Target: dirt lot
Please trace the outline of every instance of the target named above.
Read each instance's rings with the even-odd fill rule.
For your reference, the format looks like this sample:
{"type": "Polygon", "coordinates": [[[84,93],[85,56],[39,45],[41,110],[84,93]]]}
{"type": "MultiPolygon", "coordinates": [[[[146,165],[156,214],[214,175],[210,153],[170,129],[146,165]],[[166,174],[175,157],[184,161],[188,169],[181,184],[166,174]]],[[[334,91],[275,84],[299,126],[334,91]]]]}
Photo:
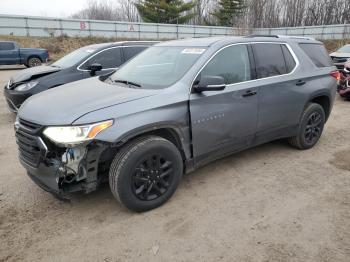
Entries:
{"type": "MultiPolygon", "coordinates": [[[[0,94],[0,135],[2,142],[0,149],[0,261],[191,261],[279,261],[283,262],[294,261],[333,261],[350,261],[350,146],[349,138],[350,126],[350,103],[338,99],[321,141],[315,148],[307,151],[296,151],[283,142],[275,142],[236,154],[207,166],[189,175],[185,176],[173,198],[161,208],[142,214],[135,214],[120,206],[114,199],[107,186],[89,195],[75,195],[71,203],[60,202],[34,185],[18,162],[13,129],[14,116],[6,109],[4,97],[0,94]]],[[[16,70],[0,70],[0,84],[1,88],[16,70]]]]}

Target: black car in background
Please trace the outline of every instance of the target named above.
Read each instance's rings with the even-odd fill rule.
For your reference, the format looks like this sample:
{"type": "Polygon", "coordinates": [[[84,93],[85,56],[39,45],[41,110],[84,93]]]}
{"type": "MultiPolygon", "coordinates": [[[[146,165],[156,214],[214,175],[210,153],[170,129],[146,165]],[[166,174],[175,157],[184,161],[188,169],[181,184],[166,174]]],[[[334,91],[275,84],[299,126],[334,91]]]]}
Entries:
{"type": "Polygon", "coordinates": [[[158,42],[148,41],[129,41],[127,42],[103,43],[83,47],[72,52],[50,65],[35,67],[23,70],[11,78],[5,87],[4,92],[10,110],[16,112],[23,102],[29,97],[33,95],[49,89],[55,87],[71,82],[88,78],[93,76],[111,73],[128,60],[145,49],[158,42]]]}

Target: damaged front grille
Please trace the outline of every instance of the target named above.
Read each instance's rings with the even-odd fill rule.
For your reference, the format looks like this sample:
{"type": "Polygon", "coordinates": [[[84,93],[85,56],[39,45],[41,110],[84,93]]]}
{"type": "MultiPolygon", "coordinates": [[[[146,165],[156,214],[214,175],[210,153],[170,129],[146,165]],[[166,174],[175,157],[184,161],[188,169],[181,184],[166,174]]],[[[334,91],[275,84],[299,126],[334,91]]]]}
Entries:
{"type": "Polygon", "coordinates": [[[45,145],[38,135],[39,130],[40,131],[41,127],[40,125],[23,120],[19,119],[18,123],[15,124],[16,128],[16,141],[18,145],[19,151],[19,156],[22,161],[29,165],[33,167],[38,167],[40,160],[42,154],[45,153],[45,145]]]}
{"type": "Polygon", "coordinates": [[[20,127],[24,128],[31,134],[35,134],[40,130],[42,126],[38,124],[34,123],[21,119],[19,119],[19,123],[20,127]]]}
{"type": "Polygon", "coordinates": [[[28,164],[34,167],[37,167],[39,163],[40,159],[41,152],[37,142],[36,137],[30,135],[24,132],[20,131],[19,130],[16,134],[17,142],[19,148],[20,156],[21,159],[28,164]]]}

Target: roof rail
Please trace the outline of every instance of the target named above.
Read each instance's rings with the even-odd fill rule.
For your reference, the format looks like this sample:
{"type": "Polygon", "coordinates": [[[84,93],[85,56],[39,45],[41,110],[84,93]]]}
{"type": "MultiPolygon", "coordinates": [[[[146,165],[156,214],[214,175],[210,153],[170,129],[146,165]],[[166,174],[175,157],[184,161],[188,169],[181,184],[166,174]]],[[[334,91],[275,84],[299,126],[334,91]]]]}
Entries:
{"type": "Polygon", "coordinates": [[[315,40],[315,38],[302,36],[292,35],[278,35],[279,38],[284,38],[295,39],[310,40],[315,40]]]}
{"type": "Polygon", "coordinates": [[[251,35],[246,36],[243,38],[249,38],[262,37],[279,38],[286,38],[293,39],[310,40],[315,40],[315,38],[302,36],[292,35],[274,35],[258,34],[253,34],[251,35]]]}
{"type": "Polygon", "coordinates": [[[245,38],[249,38],[262,37],[279,38],[279,36],[277,35],[273,35],[259,34],[252,34],[247,36],[243,37],[245,38]]]}

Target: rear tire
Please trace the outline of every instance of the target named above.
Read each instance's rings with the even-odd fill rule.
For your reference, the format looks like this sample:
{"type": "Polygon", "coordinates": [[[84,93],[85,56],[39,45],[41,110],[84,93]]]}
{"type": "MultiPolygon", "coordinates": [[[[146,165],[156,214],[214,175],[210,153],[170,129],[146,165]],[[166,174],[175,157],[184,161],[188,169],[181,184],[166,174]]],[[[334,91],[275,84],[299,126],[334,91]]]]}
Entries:
{"type": "Polygon", "coordinates": [[[114,196],[118,201],[129,209],[138,212],[150,210],[160,206],[168,200],[173,194],[177,188],[183,172],[183,163],[181,155],[179,151],[175,145],[169,141],[160,137],[154,136],[149,136],[134,140],[125,145],[117,154],[112,162],[109,173],[109,181],[111,190],[114,196]]]}
{"type": "Polygon", "coordinates": [[[301,150],[305,150],[313,147],[317,143],[320,138],[322,134],[325,122],[325,114],[324,110],[321,105],[315,103],[311,103],[307,105],[307,106],[302,115],[298,129],[298,134],[294,137],[288,139],[289,144],[294,147],[301,150]]]}
{"type": "Polygon", "coordinates": [[[30,68],[32,67],[39,66],[43,63],[42,62],[40,58],[38,57],[32,57],[28,59],[26,66],[30,68]]]}

